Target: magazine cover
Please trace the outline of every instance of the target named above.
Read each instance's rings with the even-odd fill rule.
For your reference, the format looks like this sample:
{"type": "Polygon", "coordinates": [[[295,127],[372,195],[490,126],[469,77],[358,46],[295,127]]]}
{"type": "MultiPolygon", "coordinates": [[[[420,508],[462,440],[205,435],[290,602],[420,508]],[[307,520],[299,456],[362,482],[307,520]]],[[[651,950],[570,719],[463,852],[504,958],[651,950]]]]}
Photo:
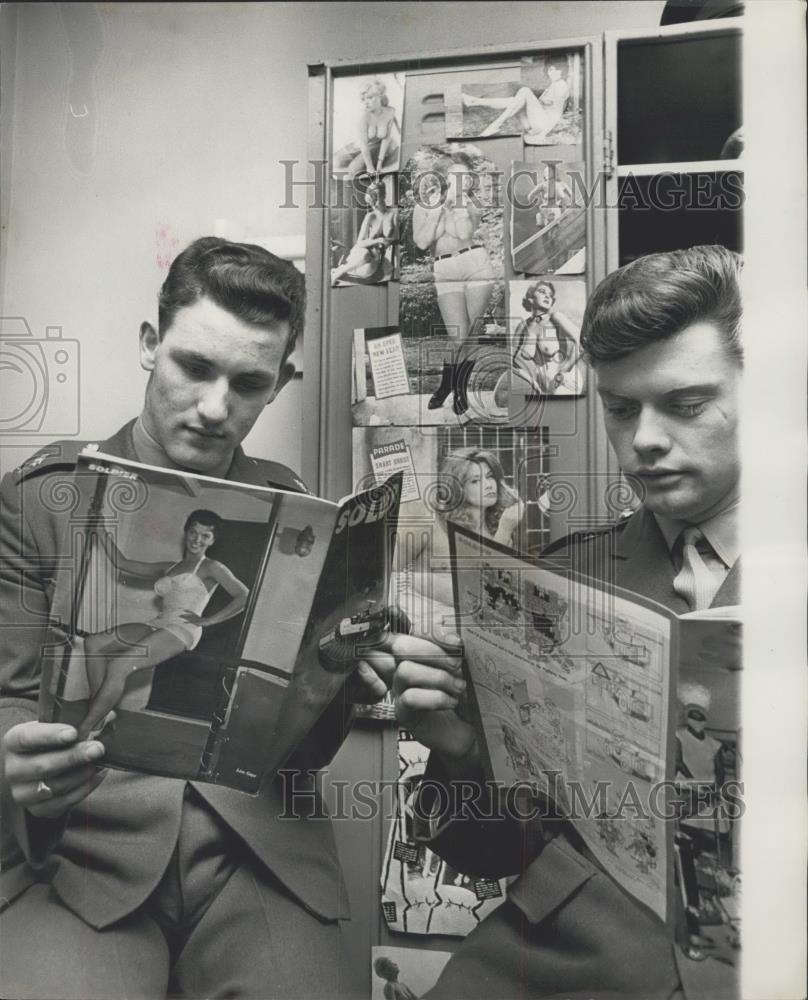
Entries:
{"type": "Polygon", "coordinates": [[[622,887],[673,927],[677,913],[687,921],[690,940],[708,931],[721,961],[738,963],[740,878],[738,845],[740,756],[739,693],[741,659],[740,625],[729,608],[678,617],[663,606],[616,588],[607,591],[556,566],[531,564],[503,547],[453,524],[450,533],[456,608],[466,656],[466,668],[488,776],[508,786],[521,782],[536,784],[570,817],[596,859],[622,887]]]}
{"type": "Polygon", "coordinates": [[[62,639],[48,650],[40,710],[41,720],[76,725],[81,738],[95,737],[106,746],[105,765],[221,784],[256,793],[265,775],[275,771],[308,732],[354,668],[356,643],[384,632],[389,559],[400,494],[400,477],[338,504],[308,496],[145,466],[97,453],[81,455],[69,546],[75,557],[57,575],[54,605],[62,639]]]}

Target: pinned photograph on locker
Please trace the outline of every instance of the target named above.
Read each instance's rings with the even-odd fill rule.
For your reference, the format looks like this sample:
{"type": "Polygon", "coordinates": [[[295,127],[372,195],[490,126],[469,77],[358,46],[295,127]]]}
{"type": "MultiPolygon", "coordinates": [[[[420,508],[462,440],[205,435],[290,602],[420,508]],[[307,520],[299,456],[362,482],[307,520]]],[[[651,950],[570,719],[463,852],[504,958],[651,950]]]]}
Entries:
{"type": "Polygon", "coordinates": [[[508,423],[508,394],[494,391],[501,382],[506,382],[511,364],[505,319],[499,318],[487,324],[484,335],[462,341],[441,331],[434,336],[403,335],[399,327],[356,328],[353,332],[352,359],[352,418],[354,426],[379,425],[416,426],[456,425],[471,420],[488,424],[508,423]]]}
{"type": "Polygon", "coordinates": [[[332,287],[384,284],[398,277],[399,216],[396,191],[396,174],[372,179],[332,180],[332,195],[330,219],[330,271],[332,287]]]}
{"type": "Polygon", "coordinates": [[[521,59],[519,80],[465,84],[447,93],[447,136],[487,138],[522,134],[525,145],[578,145],[581,141],[582,132],[583,80],[581,50],[554,50],[521,59]]]}
{"type": "MultiPolygon", "coordinates": [[[[419,392],[430,397],[421,414],[427,424],[453,421],[452,415],[439,412],[443,406],[459,418],[469,411],[469,382],[477,365],[474,344],[505,348],[504,308],[503,215],[495,164],[475,146],[467,144],[423,146],[410,158],[401,176],[400,213],[401,251],[401,282],[399,304],[399,326],[404,341],[428,341],[429,360],[420,358],[427,366],[427,380],[419,392]]],[[[497,379],[493,378],[487,389],[490,397],[497,379]]],[[[481,420],[491,416],[484,405],[481,420]]]]}
{"type": "Polygon", "coordinates": [[[444,90],[446,109],[446,139],[481,138],[503,136],[520,136],[524,130],[517,112],[507,117],[500,115],[482,98],[489,98],[493,102],[503,102],[502,107],[513,101],[522,84],[518,72],[510,69],[495,71],[481,71],[479,81],[450,84],[444,90]],[[493,132],[490,127],[494,118],[499,122],[493,132]]]}
{"type": "Polygon", "coordinates": [[[511,168],[510,200],[511,210],[511,254],[514,271],[527,274],[584,274],[586,264],[586,210],[581,194],[584,177],[584,162],[563,163],[556,159],[537,162],[513,162],[511,168]]]}
{"type": "Polygon", "coordinates": [[[374,177],[384,173],[397,171],[400,164],[402,118],[404,103],[405,73],[387,73],[374,75],[339,77],[334,80],[333,97],[334,106],[332,171],[335,177],[346,177],[350,180],[363,175],[374,177]]]}
{"type": "Polygon", "coordinates": [[[454,600],[449,563],[448,524],[454,521],[521,552],[538,551],[549,542],[549,524],[544,496],[549,468],[547,427],[534,427],[529,430],[468,424],[454,427],[427,427],[373,426],[353,428],[353,483],[371,487],[397,472],[403,473],[401,508],[391,584],[391,601],[406,613],[415,632],[442,640],[454,627],[454,600]]]}
{"type": "Polygon", "coordinates": [[[523,127],[523,142],[527,145],[548,146],[579,145],[582,141],[584,98],[583,56],[580,49],[568,50],[554,50],[523,58],[521,62],[521,80],[523,85],[509,104],[501,110],[499,116],[517,114],[523,127]]]}
{"type": "Polygon", "coordinates": [[[586,390],[586,367],[580,348],[580,330],[586,303],[585,281],[581,279],[541,279],[509,282],[511,368],[507,377],[503,377],[495,392],[498,398],[508,393],[511,422],[516,422],[525,411],[528,400],[549,396],[568,397],[584,395],[586,390]]]}

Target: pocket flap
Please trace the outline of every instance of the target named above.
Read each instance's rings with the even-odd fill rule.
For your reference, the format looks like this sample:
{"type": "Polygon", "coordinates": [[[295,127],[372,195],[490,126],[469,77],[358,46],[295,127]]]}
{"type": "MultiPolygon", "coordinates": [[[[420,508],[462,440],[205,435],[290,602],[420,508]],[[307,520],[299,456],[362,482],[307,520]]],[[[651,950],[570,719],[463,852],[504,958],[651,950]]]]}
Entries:
{"type": "Polygon", "coordinates": [[[539,855],[510,887],[508,896],[533,924],[543,920],[563,903],[587,881],[597,873],[598,869],[584,858],[561,836],[557,836],[545,846],[539,855]]]}

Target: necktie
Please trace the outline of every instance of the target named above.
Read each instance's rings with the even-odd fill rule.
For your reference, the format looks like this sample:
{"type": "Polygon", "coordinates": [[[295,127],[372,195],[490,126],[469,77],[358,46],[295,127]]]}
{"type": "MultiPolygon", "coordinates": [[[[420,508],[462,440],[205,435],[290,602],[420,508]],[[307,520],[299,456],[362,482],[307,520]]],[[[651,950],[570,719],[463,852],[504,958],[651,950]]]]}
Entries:
{"type": "Polygon", "coordinates": [[[674,554],[680,548],[682,561],[680,569],[673,581],[673,590],[687,601],[690,610],[694,611],[709,608],[720,582],[710,569],[699,549],[709,548],[709,543],[699,528],[695,526],[690,526],[682,531],[674,547],[674,554]]]}

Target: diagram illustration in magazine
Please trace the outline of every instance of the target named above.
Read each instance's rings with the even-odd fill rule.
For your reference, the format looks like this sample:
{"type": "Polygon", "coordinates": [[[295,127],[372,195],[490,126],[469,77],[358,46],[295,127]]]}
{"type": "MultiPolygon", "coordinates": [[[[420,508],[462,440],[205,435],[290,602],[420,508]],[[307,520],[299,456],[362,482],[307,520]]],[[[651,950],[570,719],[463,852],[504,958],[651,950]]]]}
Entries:
{"type": "Polygon", "coordinates": [[[76,725],[81,737],[94,736],[106,746],[104,765],[225,785],[252,793],[288,758],[341,688],[354,665],[357,643],[377,639],[385,629],[389,566],[401,489],[401,476],[337,504],[309,496],[140,465],[96,452],[81,455],[75,478],[77,496],[64,551],[74,555],[57,576],[53,604],[56,638],[46,652],[39,718],[76,725]]]}
{"type": "Polygon", "coordinates": [[[740,694],[741,642],[737,608],[720,608],[678,616],[662,606],[614,587],[608,590],[565,571],[563,565],[522,561],[516,554],[452,523],[450,530],[455,601],[465,653],[466,671],[488,777],[508,787],[520,782],[536,783],[572,820],[593,856],[620,885],[672,927],[681,928],[684,919],[692,940],[708,934],[723,962],[738,963],[740,891],[739,851],[741,755],[740,694]]]}

